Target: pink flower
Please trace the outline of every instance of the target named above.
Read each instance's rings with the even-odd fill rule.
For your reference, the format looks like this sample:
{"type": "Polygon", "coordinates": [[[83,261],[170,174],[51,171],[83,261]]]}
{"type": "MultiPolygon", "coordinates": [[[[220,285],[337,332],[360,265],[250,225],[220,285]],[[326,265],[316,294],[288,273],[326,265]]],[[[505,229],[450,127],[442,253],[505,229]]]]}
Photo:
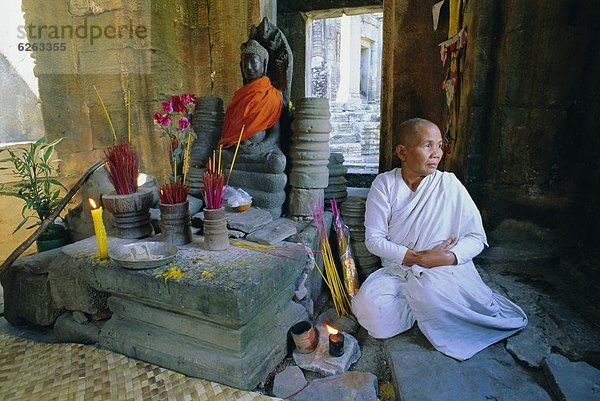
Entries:
{"type": "Polygon", "coordinates": [[[155,124],[159,124],[163,126],[167,126],[171,124],[171,119],[169,115],[168,114],[162,115],[163,114],[156,112],[153,116],[153,117],[155,124]]]}
{"type": "Polygon", "coordinates": [[[161,101],[163,111],[166,113],[170,113],[173,112],[173,105],[172,103],[167,101],[163,101],[162,103],[161,101]]]}
{"type": "Polygon", "coordinates": [[[181,96],[181,98],[184,104],[187,105],[191,103],[195,103],[196,98],[195,97],[193,94],[187,93],[183,93],[181,96]]]}
{"type": "Polygon", "coordinates": [[[183,117],[179,120],[179,126],[181,131],[185,130],[190,127],[190,123],[188,119],[189,118],[183,117]]]}
{"type": "Polygon", "coordinates": [[[162,116],[162,120],[161,125],[164,126],[169,126],[171,123],[171,119],[169,115],[166,114],[162,116]]]}
{"type": "Polygon", "coordinates": [[[181,97],[177,95],[173,95],[172,97],[171,95],[171,102],[173,106],[173,111],[178,112],[187,113],[188,111],[181,97]]]}
{"type": "Polygon", "coordinates": [[[161,113],[157,112],[153,115],[153,119],[156,125],[157,124],[161,124],[162,126],[162,121],[163,117],[162,117],[161,113]]]}

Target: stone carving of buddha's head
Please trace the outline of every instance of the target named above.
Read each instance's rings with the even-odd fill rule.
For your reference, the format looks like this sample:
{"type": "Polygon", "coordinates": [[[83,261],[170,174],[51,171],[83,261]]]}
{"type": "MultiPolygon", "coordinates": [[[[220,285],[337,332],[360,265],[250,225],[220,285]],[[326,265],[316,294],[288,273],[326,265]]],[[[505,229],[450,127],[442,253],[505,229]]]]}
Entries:
{"type": "Polygon", "coordinates": [[[242,74],[244,81],[244,85],[266,75],[269,56],[268,51],[255,40],[249,40],[241,45],[241,58],[240,65],[242,74]]]}

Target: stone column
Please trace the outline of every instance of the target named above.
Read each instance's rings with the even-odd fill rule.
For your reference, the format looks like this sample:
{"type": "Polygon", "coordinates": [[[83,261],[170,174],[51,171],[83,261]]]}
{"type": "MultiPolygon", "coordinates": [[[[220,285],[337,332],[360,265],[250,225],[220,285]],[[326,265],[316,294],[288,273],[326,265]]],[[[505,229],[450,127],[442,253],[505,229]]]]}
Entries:
{"type": "Polygon", "coordinates": [[[222,99],[214,96],[206,96],[197,99],[197,103],[192,116],[192,127],[197,137],[194,142],[190,154],[190,167],[188,173],[188,181],[190,185],[190,194],[194,196],[202,198],[203,184],[203,176],[205,169],[205,165],[220,139],[224,116],[224,108],[222,99]]]}
{"type": "Polygon", "coordinates": [[[290,152],[291,166],[289,181],[291,187],[289,202],[289,214],[292,218],[301,219],[312,219],[311,210],[316,207],[323,208],[324,196],[324,190],[329,184],[329,171],[327,167],[330,154],[329,145],[329,134],[331,130],[329,104],[328,99],[318,98],[303,98],[298,100],[291,127],[293,132],[290,152]]]}
{"type": "Polygon", "coordinates": [[[344,165],[344,155],[341,153],[331,153],[328,166],[329,174],[329,183],[325,191],[325,200],[335,199],[338,204],[339,205],[347,199],[347,188],[346,184],[347,182],[344,176],[347,172],[347,169],[344,165]]]}
{"type": "Polygon", "coordinates": [[[360,39],[361,35],[360,26],[360,16],[349,16],[343,15],[341,19],[341,34],[340,57],[340,83],[338,88],[336,102],[340,103],[355,102],[360,101],[360,39]]]}

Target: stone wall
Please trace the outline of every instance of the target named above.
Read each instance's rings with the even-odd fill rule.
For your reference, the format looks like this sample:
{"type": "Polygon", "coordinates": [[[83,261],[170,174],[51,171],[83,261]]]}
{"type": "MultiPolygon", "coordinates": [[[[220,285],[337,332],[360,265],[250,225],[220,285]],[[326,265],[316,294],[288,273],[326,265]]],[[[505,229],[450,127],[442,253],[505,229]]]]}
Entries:
{"type": "Polygon", "coordinates": [[[399,160],[393,156],[393,134],[395,126],[409,118],[420,117],[428,119],[439,125],[442,123],[444,101],[440,87],[442,75],[438,44],[444,40],[447,28],[441,18],[437,32],[432,30],[431,4],[427,2],[391,0],[384,2],[382,65],[381,105],[381,126],[379,171],[387,171],[399,164],[399,160]]]}
{"type": "Polygon", "coordinates": [[[600,34],[596,21],[600,18],[600,5],[592,0],[547,2],[540,1],[524,2],[514,1],[500,2],[486,1],[469,2],[464,16],[469,35],[460,100],[461,110],[457,140],[453,153],[447,160],[446,168],[457,173],[464,180],[483,210],[485,223],[491,228],[508,217],[532,221],[541,226],[553,228],[561,240],[554,245],[561,257],[562,267],[586,276],[581,285],[592,288],[600,278],[597,247],[594,243],[600,232],[600,167],[595,152],[599,145],[600,103],[598,96],[600,61],[597,39],[600,34]]]}
{"type": "MultiPolygon", "coordinates": [[[[43,2],[23,0],[26,24],[67,25],[79,26],[85,18],[101,25],[117,24],[130,18],[137,23],[147,25],[151,34],[151,41],[147,49],[129,47],[118,41],[99,41],[92,46],[84,40],[71,41],[67,51],[58,53],[42,52],[32,54],[35,58],[44,128],[50,138],[66,137],[57,147],[63,184],[69,187],[96,161],[102,157],[104,148],[112,144],[112,135],[93,89],[94,84],[102,95],[118,134],[124,136],[126,132],[126,87],[132,88],[132,142],[140,153],[142,170],[163,179],[168,168],[165,157],[166,151],[150,116],[161,107],[159,102],[171,94],[189,91],[199,96],[210,95],[222,96],[227,105],[235,91],[242,84],[239,66],[239,45],[246,40],[250,26],[259,23],[263,13],[273,13],[275,2],[271,0],[202,1],[194,0],[184,2],[176,0],[152,1],[152,8],[143,8],[151,3],[143,0],[128,3],[123,0],[91,2],[76,0],[66,0],[43,2]],[[139,74],[147,67],[139,60],[145,60],[143,50],[150,51],[150,74],[139,74]]],[[[11,236],[12,231],[21,219],[14,199],[0,196],[0,236],[7,239],[0,242],[0,258],[4,259],[21,242],[32,232],[23,229],[11,236]]],[[[4,171],[0,176],[0,182],[10,181],[10,172],[4,171]]],[[[37,125],[32,123],[28,127],[42,126],[41,121],[37,125]]]]}
{"type": "Polygon", "coordinates": [[[112,135],[93,89],[94,84],[100,91],[119,136],[125,136],[127,123],[126,102],[127,87],[132,90],[132,142],[141,154],[141,169],[160,178],[165,177],[167,166],[165,159],[166,149],[152,123],[151,113],[159,109],[159,101],[165,99],[171,94],[189,91],[199,96],[208,95],[222,96],[227,104],[241,83],[239,68],[239,45],[246,40],[250,26],[259,22],[262,10],[267,11],[273,8],[272,2],[253,0],[220,1],[138,0],[134,2],[115,0],[91,3],[83,0],[64,0],[40,3],[34,0],[23,0],[26,23],[78,26],[85,21],[103,26],[123,24],[131,20],[137,25],[146,25],[150,41],[134,41],[103,40],[92,45],[86,39],[69,42],[70,47],[57,58],[47,52],[35,53],[44,125],[50,138],[65,137],[58,150],[63,160],[61,167],[63,174],[76,180],[87,167],[103,156],[103,149],[113,142],[112,135]]]}
{"type": "Polygon", "coordinates": [[[13,67],[5,56],[0,53],[0,94],[3,94],[0,98],[0,143],[6,143],[19,142],[31,140],[36,140],[43,136],[44,130],[39,102],[37,97],[17,70],[13,67]]]}

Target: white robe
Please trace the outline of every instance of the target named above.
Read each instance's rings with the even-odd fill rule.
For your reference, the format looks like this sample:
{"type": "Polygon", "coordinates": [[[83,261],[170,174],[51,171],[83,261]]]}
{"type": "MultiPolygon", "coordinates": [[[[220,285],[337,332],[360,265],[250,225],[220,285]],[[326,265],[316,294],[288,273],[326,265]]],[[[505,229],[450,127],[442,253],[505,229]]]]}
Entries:
{"type": "Polygon", "coordinates": [[[437,171],[423,179],[415,192],[411,191],[402,178],[398,168],[377,176],[372,185],[367,199],[365,218],[366,238],[365,243],[370,252],[381,257],[383,267],[370,275],[352,301],[353,311],[359,322],[375,338],[388,338],[410,329],[416,320],[419,328],[437,350],[459,360],[467,359],[488,346],[521,330],[527,323],[527,317],[520,307],[491,289],[483,283],[472,261],[487,243],[479,212],[467,191],[454,174],[437,171]],[[417,251],[430,249],[448,238],[459,238],[457,243],[451,250],[456,256],[458,264],[427,269],[416,265],[409,267],[401,264],[408,248],[417,251]]]}

